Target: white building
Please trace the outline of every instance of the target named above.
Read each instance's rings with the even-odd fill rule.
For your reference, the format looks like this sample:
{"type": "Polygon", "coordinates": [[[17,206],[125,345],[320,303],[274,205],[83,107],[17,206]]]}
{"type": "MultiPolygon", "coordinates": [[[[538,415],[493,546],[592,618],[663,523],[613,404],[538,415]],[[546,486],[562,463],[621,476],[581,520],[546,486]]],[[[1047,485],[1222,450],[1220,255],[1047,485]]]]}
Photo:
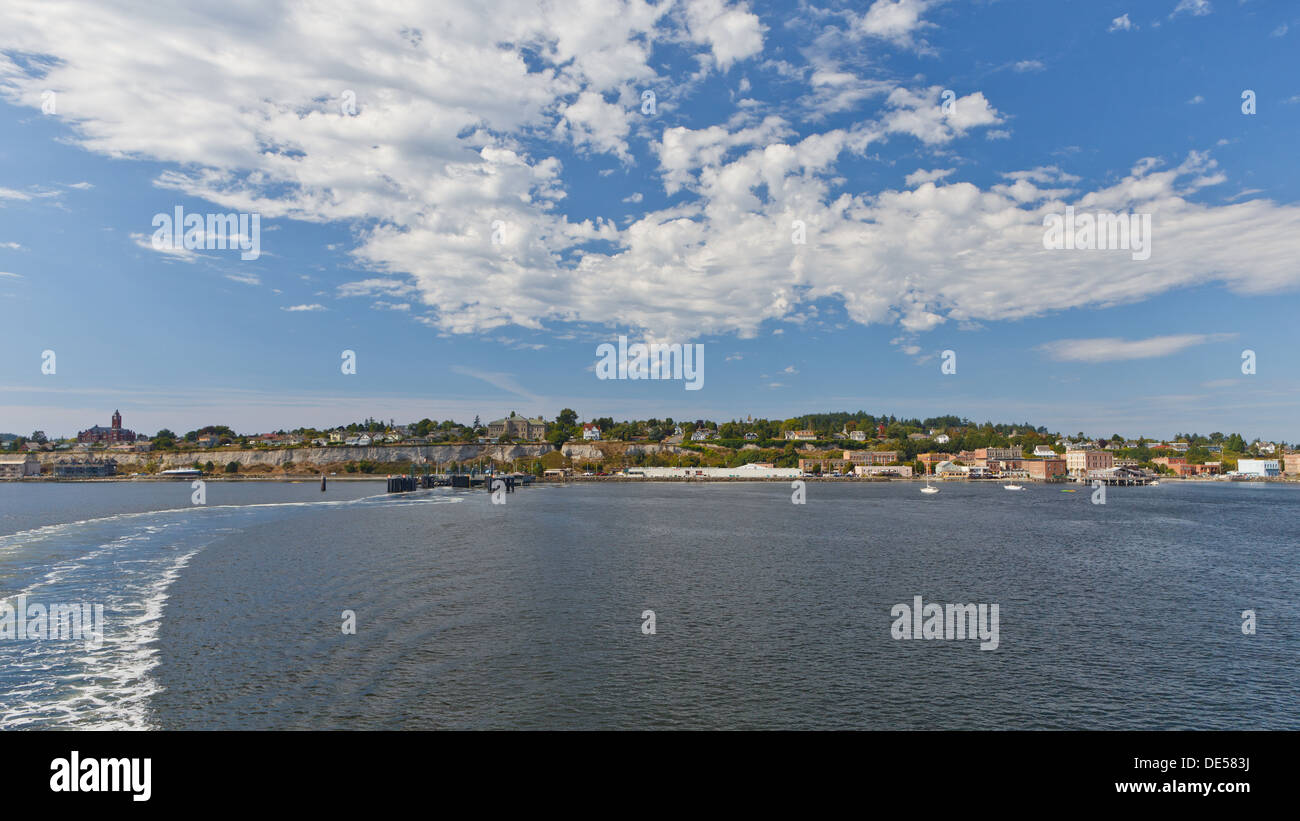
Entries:
{"type": "Polygon", "coordinates": [[[853,474],[859,476],[896,476],[906,478],[910,478],[914,472],[911,465],[897,465],[893,466],[885,465],[853,465],[853,474]]]}
{"type": "Polygon", "coordinates": [[[1277,476],[1281,473],[1279,460],[1239,459],[1236,474],[1247,476],[1277,476]]]}
{"type": "Polygon", "coordinates": [[[941,433],[934,437],[933,441],[939,444],[946,444],[950,442],[950,437],[945,433],[941,433]]]}
{"type": "Polygon", "coordinates": [[[583,423],[583,439],[586,441],[599,441],[601,438],[601,431],[597,426],[591,423],[583,423]]]}

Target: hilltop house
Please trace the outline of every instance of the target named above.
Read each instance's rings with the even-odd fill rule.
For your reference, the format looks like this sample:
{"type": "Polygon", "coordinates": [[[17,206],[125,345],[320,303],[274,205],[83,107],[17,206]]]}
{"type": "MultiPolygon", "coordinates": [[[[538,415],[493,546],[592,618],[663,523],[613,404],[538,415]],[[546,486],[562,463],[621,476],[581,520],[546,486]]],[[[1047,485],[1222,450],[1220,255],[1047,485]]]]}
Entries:
{"type": "Polygon", "coordinates": [[[514,439],[529,441],[539,441],[544,439],[546,434],[546,422],[540,418],[530,418],[513,416],[489,422],[487,428],[488,439],[498,439],[504,436],[509,436],[514,439]]]}

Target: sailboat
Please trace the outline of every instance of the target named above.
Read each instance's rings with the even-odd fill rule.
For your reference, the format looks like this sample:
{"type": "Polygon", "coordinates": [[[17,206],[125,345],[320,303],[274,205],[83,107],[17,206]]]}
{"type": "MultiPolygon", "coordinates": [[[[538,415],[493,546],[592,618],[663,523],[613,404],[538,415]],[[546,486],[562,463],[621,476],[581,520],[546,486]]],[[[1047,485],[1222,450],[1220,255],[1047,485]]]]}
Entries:
{"type": "Polygon", "coordinates": [[[921,490],[922,493],[927,494],[934,494],[939,492],[939,488],[933,487],[931,486],[930,481],[929,474],[927,474],[926,479],[926,485],[921,490]]]}
{"type": "Polygon", "coordinates": [[[1014,483],[1014,482],[1003,485],[1003,489],[1013,491],[1019,491],[1024,489],[1023,486],[1014,483]]]}

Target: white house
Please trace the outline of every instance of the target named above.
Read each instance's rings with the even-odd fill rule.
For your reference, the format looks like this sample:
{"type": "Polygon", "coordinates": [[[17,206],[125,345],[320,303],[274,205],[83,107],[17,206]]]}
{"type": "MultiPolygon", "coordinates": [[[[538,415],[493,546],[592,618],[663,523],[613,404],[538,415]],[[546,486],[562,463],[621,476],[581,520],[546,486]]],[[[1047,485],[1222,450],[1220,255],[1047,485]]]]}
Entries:
{"type": "Polygon", "coordinates": [[[1056,455],[1056,454],[1052,447],[1047,445],[1036,445],[1032,454],[1036,457],[1051,457],[1056,455]]]}
{"type": "Polygon", "coordinates": [[[583,439],[587,441],[599,441],[601,438],[601,431],[597,426],[591,423],[584,423],[582,431],[583,439]]]}
{"type": "Polygon", "coordinates": [[[946,444],[950,442],[950,437],[945,433],[941,433],[934,437],[934,441],[939,444],[946,444]]]}

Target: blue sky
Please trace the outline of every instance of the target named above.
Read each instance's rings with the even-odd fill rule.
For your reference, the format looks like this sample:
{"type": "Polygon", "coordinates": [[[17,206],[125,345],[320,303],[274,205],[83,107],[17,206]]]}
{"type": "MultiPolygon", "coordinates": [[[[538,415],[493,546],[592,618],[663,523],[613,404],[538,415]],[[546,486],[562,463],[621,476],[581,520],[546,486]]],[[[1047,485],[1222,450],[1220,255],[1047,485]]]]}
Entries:
{"type": "Polygon", "coordinates": [[[120,410],[136,431],[228,424],[243,432],[379,418],[493,418],[506,413],[725,419],[839,410],[1032,422],[1069,432],[1161,436],[1214,429],[1294,442],[1300,389],[1295,324],[1300,284],[1300,8],[1291,2],[1179,0],[1085,4],[888,0],[851,4],[605,2],[546,8],[531,2],[347,5],[276,9],[253,3],[184,6],[164,17],[137,3],[10,4],[0,14],[0,299],[6,307],[0,431],[71,434],[120,410]],[[595,347],[618,336],[705,345],[705,386],[596,379],[595,347]],[[1064,210],[1152,215],[1151,258],[1135,261],[1127,250],[1044,250],[1043,216],[1064,210]],[[188,213],[259,213],[261,256],[153,248],[153,218],[180,206],[188,213]],[[356,351],[357,374],[341,374],[341,351],[356,351]],[[941,351],[956,352],[957,373],[940,373],[941,351]],[[1244,349],[1256,352],[1256,374],[1241,373],[1244,349]],[[44,350],[57,354],[55,374],[40,372],[44,350]],[[795,220],[805,224],[806,243],[790,241],[795,220]],[[1243,113],[1243,90],[1254,92],[1255,114],[1243,113]]]}

